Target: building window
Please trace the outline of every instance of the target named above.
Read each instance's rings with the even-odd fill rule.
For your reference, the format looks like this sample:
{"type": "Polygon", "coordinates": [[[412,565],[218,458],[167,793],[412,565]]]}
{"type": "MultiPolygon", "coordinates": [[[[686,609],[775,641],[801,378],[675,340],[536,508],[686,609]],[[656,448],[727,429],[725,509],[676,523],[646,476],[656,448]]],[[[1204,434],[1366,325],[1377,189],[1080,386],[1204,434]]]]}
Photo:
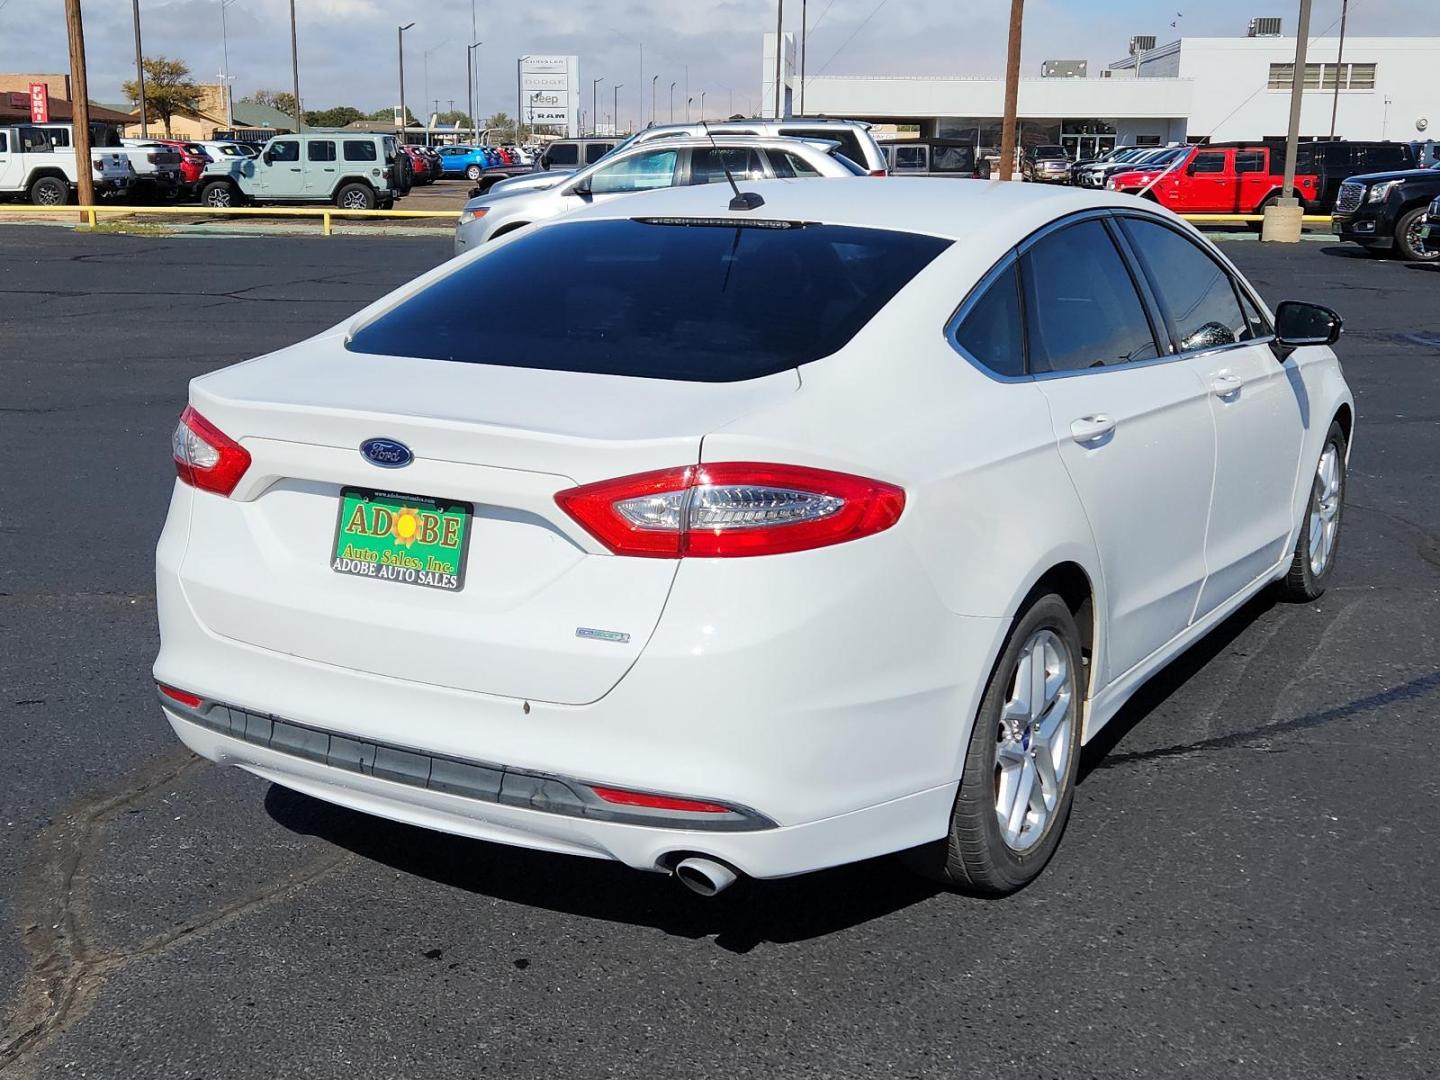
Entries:
{"type": "Polygon", "coordinates": [[[1136,135],[1134,141],[1134,145],[1142,147],[1158,147],[1162,145],[1162,138],[1158,135],[1136,135]]]}
{"type": "MultiPolygon", "coordinates": [[[[1372,63],[1316,64],[1306,64],[1302,89],[1309,90],[1325,89],[1329,90],[1340,89],[1374,90],[1377,64],[1372,63]]],[[[1270,63],[1267,89],[1291,89],[1294,72],[1294,63],[1270,63]]]]}

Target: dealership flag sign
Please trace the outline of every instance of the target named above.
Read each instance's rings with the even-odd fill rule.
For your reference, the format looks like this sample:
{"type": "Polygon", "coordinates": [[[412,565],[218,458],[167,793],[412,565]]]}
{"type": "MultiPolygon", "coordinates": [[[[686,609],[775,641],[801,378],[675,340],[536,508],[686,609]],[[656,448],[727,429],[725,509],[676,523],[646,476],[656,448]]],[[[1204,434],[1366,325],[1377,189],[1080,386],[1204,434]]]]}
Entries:
{"type": "Polygon", "coordinates": [[[48,97],[48,87],[46,83],[40,82],[30,82],[29,87],[29,95],[31,122],[36,124],[48,123],[50,119],[48,97]]]}

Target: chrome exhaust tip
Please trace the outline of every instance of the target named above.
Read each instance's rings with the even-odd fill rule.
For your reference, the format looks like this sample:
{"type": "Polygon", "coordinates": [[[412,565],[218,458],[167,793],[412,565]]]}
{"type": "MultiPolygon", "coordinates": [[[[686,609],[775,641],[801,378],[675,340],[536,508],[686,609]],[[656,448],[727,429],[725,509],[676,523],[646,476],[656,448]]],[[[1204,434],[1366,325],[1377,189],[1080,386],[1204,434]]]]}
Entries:
{"type": "Polygon", "coordinates": [[[678,880],[693,892],[703,897],[714,897],[734,883],[739,875],[734,869],[718,861],[703,857],[694,856],[685,858],[676,864],[673,873],[678,880]]]}

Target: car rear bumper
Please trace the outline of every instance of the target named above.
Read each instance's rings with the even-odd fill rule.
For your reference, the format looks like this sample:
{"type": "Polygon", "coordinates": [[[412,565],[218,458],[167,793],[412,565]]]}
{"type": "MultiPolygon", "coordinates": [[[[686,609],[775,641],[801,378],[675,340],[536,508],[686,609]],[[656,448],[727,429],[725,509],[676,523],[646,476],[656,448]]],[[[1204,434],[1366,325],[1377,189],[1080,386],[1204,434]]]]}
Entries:
{"type": "Polygon", "coordinates": [[[313,661],[223,637],[201,623],[190,603],[181,571],[189,530],[190,490],[180,487],[157,552],[157,603],[161,642],[154,678],[226,708],[209,725],[167,700],[165,716],[195,752],[342,805],[449,832],[537,848],[612,858],[651,870],[669,853],[701,851],[760,878],[799,873],[912,847],[943,836],[980,694],[1010,621],[956,615],[944,608],[899,530],[829,549],[770,558],[684,561],[659,623],[635,663],[614,688],[590,705],[567,705],[466,691],[313,661]],[[745,810],[751,827],[722,830],[603,820],[589,804],[535,809],[480,792],[463,795],[397,781],[330,763],[330,753],[295,754],[291,743],[383,746],[496,772],[593,784],[714,802],[745,810]],[[273,743],[233,734],[234,713],[285,721],[310,734],[273,743]],[[868,560],[838,553],[864,543],[875,547],[868,560]]]}

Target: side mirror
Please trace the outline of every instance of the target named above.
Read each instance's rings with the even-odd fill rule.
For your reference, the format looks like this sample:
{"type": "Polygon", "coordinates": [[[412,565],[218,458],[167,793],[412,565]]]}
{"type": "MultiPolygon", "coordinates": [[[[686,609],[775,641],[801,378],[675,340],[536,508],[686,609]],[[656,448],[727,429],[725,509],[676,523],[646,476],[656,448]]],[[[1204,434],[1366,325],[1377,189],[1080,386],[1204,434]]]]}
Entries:
{"type": "Polygon", "coordinates": [[[1299,301],[1282,301],[1276,309],[1275,328],[1277,344],[1288,351],[1301,346],[1331,345],[1338,341],[1343,328],[1343,321],[1337,313],[1325,306],[1299,301]]]}
{"type": "Polygon", "coordinates": [[[569,188],[568,194],[575,195],[584,198],[590,197],[592,192],[590,178],[585,176],[569,188]]]}
{"type": "Polygon", "coordinates": [[[273,164],[274,158],[273,154],[269,151],[266,151],[262,156],[263,164],[269,165],[273,164]]]}

